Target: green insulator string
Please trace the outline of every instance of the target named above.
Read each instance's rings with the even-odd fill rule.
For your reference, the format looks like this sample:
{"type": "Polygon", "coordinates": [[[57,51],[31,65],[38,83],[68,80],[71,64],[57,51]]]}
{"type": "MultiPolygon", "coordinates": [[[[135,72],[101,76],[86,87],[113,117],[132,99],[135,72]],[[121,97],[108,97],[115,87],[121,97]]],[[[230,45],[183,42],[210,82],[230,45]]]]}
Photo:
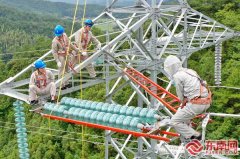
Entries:
{"type": "Polygon", "coordinates": [[[17,133],[17,140],[19,152],[19,155],[20,159],[29,159],[30,156],[29,153],[28,145],[27,140],[27,131],[25,125],[26,127],[25,120],[25,115],[23,111],[25,109],[22,106],[23,102],[19,101],[17,101],[13,103],[14,108],[15,112],[16,131],[17,133]]]}

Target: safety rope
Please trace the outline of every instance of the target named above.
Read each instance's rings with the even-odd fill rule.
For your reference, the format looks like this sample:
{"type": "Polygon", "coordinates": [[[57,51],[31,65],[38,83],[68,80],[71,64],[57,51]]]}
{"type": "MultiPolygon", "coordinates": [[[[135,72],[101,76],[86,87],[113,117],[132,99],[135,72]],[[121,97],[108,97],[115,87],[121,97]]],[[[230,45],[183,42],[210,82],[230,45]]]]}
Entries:
{"type": "MultiPolygon", "coordinates": [[[[81,128],[82,126],[82,132],[81,136],[82,140],[82,146],[81,155],[83,159],[84,157],[84,130],[85,128],[82,124],[81,128]]],[[[82,70],[81,68],[79,74],[80,72],[80,99],[82,99],[83,94],[82,79],[82,70]]],[[[83,15],[82,19],[81,28],[84,26],[84,22],[86,11],[86,0],[84,0],[84,6],[83,15]]],[[[79,59],[79,66],[81,63],[81,54],[80,52],[79,59]]],[[[82,40],[82,33],[84,32],[81,32],[80,39],[80,44],[82,40]]]]}
{"type": "MultiPolygon", "coordinates": [[[[68,60],[69,53],[70,49],[70,44],[67,50],[66,58],[65,60],[64,67],[61,77],[60,85],[58,95],[57,102],[57,106],[59,103],[59,99],[61,94],[61,90],[63,82],[63,80],[65,73],[68,60]]],[[[76,20],[76,16],[79,2],[79,0],[77,0],[77,1],[76,5],[73,19],[72,26],[70,34],[71,36],[73,33],[74,25],[76,20]]],[[[71,38],[72,38],[70,35],[69,43],[71,43],[71,38]]]]}
{"type": "MultiPolygon", "coordinates": [[[[65,76],[66,67],[68,59],[70,49],[70,43],[69,45],[69,46],[67,50],[66,57],[64,65],[64,68],[62,73],[61,78],[59,89],[57,100],[57,103],[55,104],[59,105],[59,99],[61,94],[61,90],[63,82],[64,74],[65,76]]],[[[77,2],[75,8],[73,19],[72,26],[70,34],[69,44],[70,42],[71,44],[71,37],[72,39],[71,35],[73,34],[73,31],[75,23],[77,12],[79,1],[80,0],[77,0],[77,2]]],[[[48,121],[49,125],[49,131],[51,126],[51,121],[49,117],[48,121]]],[[[52,110],[51,113],[49,114],[52,114],[52,110]]]]}

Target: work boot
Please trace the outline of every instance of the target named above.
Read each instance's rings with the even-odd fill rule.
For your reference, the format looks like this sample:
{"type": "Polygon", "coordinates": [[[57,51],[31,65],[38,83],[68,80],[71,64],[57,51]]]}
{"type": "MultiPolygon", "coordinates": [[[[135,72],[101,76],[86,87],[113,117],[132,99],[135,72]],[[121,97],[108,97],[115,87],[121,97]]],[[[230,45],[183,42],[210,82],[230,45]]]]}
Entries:
{"type": "Polygon", "coordinates": [[[72,87],[72,83],[70,83],[65,86],[65,87],[70,88],[72,87]]]}
{"type": "Polygon", "coordinates": [[[96,79],[97,76],[95,75],[96,76],[91,76],[88,78],[92,79],[96,79]]]}
{"type": "Polygon", "coordinates": [[[61,89],[62,90],[64,90],[68,88],[66,86],[62,86],[61,89]]]}
{"type": "Polygon", "coordinates": [[[52,97],[50,96],[47,101],[47,102],[56,103],[56,101],[57,97],[55,96],[52,97]]]}
{"type": "Polygon", "coordinates": [[[56,99],[51,99],[50,103],[51,102],[52,103],[56,103],[56,99]]]}
{"type": "Polygon", "coordinates": [[[101,73],[97,73],[96,76],[97,77],[102,77],[102,74],[101,73]]]}
{"type": "Polygon", "coordinates": [[[38,100],[32,100],[31,102],[30,100],[30,105],[33,105],[31,106],[36,105],[38,104],[38,100]]]}
{"type": "Polygon", "coordinates": [[[201,133],[197,136],[193,136],[190,138],[191,140],[196,139],[200,141],[202,140],[202,134],[201,133]]]}

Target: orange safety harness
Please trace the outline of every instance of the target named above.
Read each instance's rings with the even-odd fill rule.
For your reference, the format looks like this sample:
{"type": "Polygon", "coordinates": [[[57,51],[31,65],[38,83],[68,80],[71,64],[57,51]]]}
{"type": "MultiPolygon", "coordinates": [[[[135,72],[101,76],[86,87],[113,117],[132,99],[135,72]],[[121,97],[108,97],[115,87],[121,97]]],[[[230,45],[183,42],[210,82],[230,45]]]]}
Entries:
{"type": "Polygon", "coordinates": [[[61,41],[58,37],[57,40],[60,44],[63,50],[57,52],[59,56],[66,56],[67,54],[67,49],[69,46],[69,45],[66,39],[65,35],[64,34],[62,39],[61,41]]]}
{"type": "Polygon", "coordinates": [[[36,84],[38,88],[45,88],[47,85],[47,80],[46,73],[41,74],[40,76],[36,70],[35,75],[36,79],[35,84],[36,84]],[[43,83],[43,85],[40,84],[43,83]]]}
{"type": "Polygon", "coordinates": [[[200,95],[190,100],[191,103],[194,104],[204,105],[211,104],[212,100],[212,94],[209,88],[205,82],[198,76],[193,75],[188,72],[184,71],[185,72],[190,75],[197,78],[200,82],[200,95]],[[204,98],[201,97],[203,91],[203,87],[205,87],[208,91],[208,96],[204,98]]]}
{"type": "MultiPolygon", "coordinates": [[[[69,50],[67,50],[69,46],[67,41],[66,38],[67,38],[66,35],[63,35],[63,37],[61,41],[59,38],[57,38],[58,42],[62,45],[60,46],[64,49],[62,51],[58,51],[58,55],[61,56],[66,56],[67,55],[67,51],[69,50]]],[[[74,73],[78,73],[74,70],[74,68],[71,62],[68,62],[67,64],[71,70],[73,70],[74,73]]]]}
{"type": "MultiPolygon", "coordinates": [[[[84,37],[84,32],[82,32],[81,37],[81,43],[84,42],[83,49],[86,49],[88,44],[88,36],[89,32],[87,32],[89,31],[85,32],[86,34],[84,37]]],[[[84,31],[85,31],[85,30],[84,29],[84,31]]]]}
{"type": "Polygon", "coordinates": [[[202,88],[203,90],[203,86],[201,83],[200,88],[200,96],[194,98],[189,101],[193,104],[201,104],[199,105],[203,104],[201,105],[211,104],[212,100],[212,94],[209,88],[207,87],[206,87],[208,91],[208,96],[204,98],[201,98],[202,88]]]}

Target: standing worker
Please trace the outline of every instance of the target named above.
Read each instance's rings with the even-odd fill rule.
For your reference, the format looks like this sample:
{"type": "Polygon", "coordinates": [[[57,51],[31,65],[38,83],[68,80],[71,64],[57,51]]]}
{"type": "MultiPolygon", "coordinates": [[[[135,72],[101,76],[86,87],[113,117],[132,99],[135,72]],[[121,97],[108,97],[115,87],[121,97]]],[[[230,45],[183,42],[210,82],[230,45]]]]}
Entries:
{"type": "Polygon", "coordinates": [[[178,133],[186,139],[196,139],[201,140],[201,134],[193,129],[189,124],[191,119],[193,119],[195,116],[204,112],[210,107],[211,101],[211,96],[212,96],[211,92],[207,86],[206,82],[202,80],[199,76],[194,70],[183,68],[180,60],[176,56],[170,55],[165,59],[164,65],[164,69],[171,79],[175,83],[176,91],[178,96],[182,102],[182,108],[176,112],[171,119],[171,124],[178,133]]]}
{"type": "MultiPolygon", "coordinates": [[[[57,64],[58,68],[58,79],[62,79],[61,78],[64,72],[64,68],[65,62],[67,59],[68,52],[70,52],[70,49],[75,51],[75,52],[79,52],[79,51],[75,46],[71,44],[65,32],[64,33],[64,29],[61,25],[57,25],[54,30],[55,36],[55,37],[52,42],[52,53],[57,64]],[[70,45],[70,48],[69,47],[70,45]]],[[[67,81],[63,83],[62,90],[66,88],[72,86],[67,82],[69,81],[67,81]]],[[[69,61],[67,61],[65,69],[65,72],[68,72],[69,68],[69,61]]]]}
{"type": "Polygon", "coordinates": [[[42,60],[39,60],[34,63],[34,64],[36,71],[33,72],[30,79],[29,88],[29,100],[31,105],[34,105],[38,104],[37,95],[43,95],[50,94],[51,96],[51,102],[55,102],[56,88],[56,86],[54,82],[54,76],[52,72],[48,70],[45,69],[46,65],[42,60]]]}
{"type": "MultiPolygon", "coordinates": [[[[97,38],[93,35],[91,31],[90,31],[92,26],[94,25],[93,21],[89,19],[86,19],[84,23],[86,25],[78,31],[75,36],[75,41],[83,57],[83,60],[86,60],[89,56],[87,52],[88,52],[88,46],[90,42],[93,42],[96,46],[97,50],[100,50],[101,46],[101,44],[97,38]]],[[[95,78],[96,77],[96,73],[94,68],[91,62],[86,68],[88,72],[89,73],[91,78],[95,78]]]]}

